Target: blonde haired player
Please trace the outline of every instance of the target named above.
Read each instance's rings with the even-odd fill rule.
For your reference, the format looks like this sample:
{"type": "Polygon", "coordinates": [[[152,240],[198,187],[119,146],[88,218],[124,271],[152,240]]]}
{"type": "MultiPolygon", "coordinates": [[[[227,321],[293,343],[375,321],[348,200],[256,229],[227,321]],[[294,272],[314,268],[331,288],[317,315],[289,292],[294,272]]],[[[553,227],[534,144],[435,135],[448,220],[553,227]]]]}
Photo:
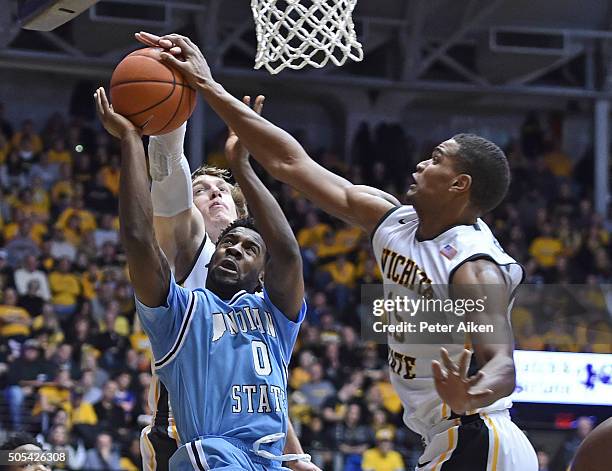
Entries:
{"type": "MultiPolygon", "coordinates": [[[[230,184],[228,170],[203,165],[191,174],[188,162],[183,152],[186,129],[186,123],[177,130],[164,135],[150,137],[148,149],[149,170],[152,181],[151,190],[156,238],[169,263],[178,283],[191,290],[205,287],[208,270],[208,264],[215,249],[215,244],[221,232],[235,220],[247,215],[246,202],[239,187],[230,184]]],[[[141,434],[141,451],[144,471],[167,471],[170,457],[177,450],[178,437],[166,389],[152,369],[153,373],[149,394],[149,405],[153,413],[153,422],[144,428],[141,434]]],[[[289,423],[284,453],[301,455],[303,451],[292,427],[289,423]]],[[[235,133],[230,132],[225,148],[226,152],[236,156],[246,152],[235,133]]],[[[318,467],[307,461],[293,461],[285,464],[292,469],[299,471],[317,471],[318,467]]],[[[158,39],[155,35],[137,34],[136,38],[148,46],[158,39]]],[[[264,96],[258,96],[252,108],[260,115],[263,106],[264,96]]],[[[250,103],[250,97],[244,97],[244,103],[250,103]]]]}
{"type": "Polygon", "coordinates": [[[192,86],[198,89],[211,107],[237,134],[248,151],[276,178],[294,187],[327,212],[362,228],[371,235],[376,257],[387,284],[418,290],[436,286],[468,288],[474,298],[486,296],[486,285],[500,287],[504,294],[488,300],[486,310],[468,315],[467,320],[494,326],[495,339],[477,334],[471,334],[477,373],[469,377],[468,368],[472,352],[456,344],[437,346],[390,342],[390,366],[393,384],[404,404],[404,422],[422,437],[426,447],[418,465],[418,471],[537,471],[537,459],[533,448],[526,437],[510,419],[511,395],[515,386],[512,336],[509,315],[515,289],[522,280],[523,268],[503,251],[480,216],[496,207],[506,195],[510,178],[506,157],[496,145],[479,136],[460,134],[438,145],[429,159],[419,163],[413,176],[415,181],[406,195],[411,204],[402,206],[378,189],[354,185],[317,164],[289,134],[265,120],[229,94],[214,79],[202,54],[189,38],[174,34],[163,37],[159,43],[172,53],[162,53],[162,59],[180,69],[192,86]],[[174,56],[178,49],[181,59],[174,56]]]}

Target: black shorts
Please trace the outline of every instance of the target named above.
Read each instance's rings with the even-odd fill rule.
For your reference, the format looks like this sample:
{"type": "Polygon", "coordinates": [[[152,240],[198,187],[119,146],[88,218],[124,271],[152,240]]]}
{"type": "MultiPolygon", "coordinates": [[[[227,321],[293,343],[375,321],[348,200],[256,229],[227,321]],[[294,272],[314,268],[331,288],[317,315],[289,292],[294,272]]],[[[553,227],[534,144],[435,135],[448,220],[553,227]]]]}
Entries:
{"type": "Polygon", "coordinates": [[[142,433],[140,443],[144,471],[169,471],[169,461],[171,457],[176,451],[178,447],[176,440],[169,435],[167,426],[157,425],[152,425],[145,428],[142,433]]]}

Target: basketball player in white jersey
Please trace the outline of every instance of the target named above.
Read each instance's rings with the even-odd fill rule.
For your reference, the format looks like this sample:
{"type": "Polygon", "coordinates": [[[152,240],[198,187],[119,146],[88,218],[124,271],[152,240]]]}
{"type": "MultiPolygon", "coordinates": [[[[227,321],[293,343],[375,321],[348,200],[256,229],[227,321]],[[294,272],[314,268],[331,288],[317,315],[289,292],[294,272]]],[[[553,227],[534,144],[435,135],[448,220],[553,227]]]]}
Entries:
{"type": "MultiPolygon", "coordinates": [[[[183,151],[186,128],[186,122],[180,129],[161,136],[151,136],[148,149],[150,175],[152,179],[151,194],[153,203],[155,232],[160,246],[164,252],[179,284],[189,289],[195,289],[205,286],[209,262],[219,235],[233,220],[247,215],[246,201],[239,189],[228,182],[229,172],[212,167],[202,166],[191,175],[188,162],[183,151]]],[[[171,410],[166,389],[153,371],[149,394],[149,405],[153,413],[153,423],[144,428],[141,434],[141,451],[144,471],[166,471],[170,458],[177,448],[178,437],[171,410]]],[[[303,451],[291,424],[289,422],[284,453],[302,455],[303,451]]],[[[226,152],[235,153],[246,152],[235,134],[230,132],[226,145],[226,152]]],[[[285,464],[295,471],[321,471],[313,464],[306,461],[292,461],[285,464]]],[[[254,104],[254,109],[259,115],[263,105],[263,97],[259,97],[254,104]]],[[[245,102],[250,102],[250,97],[245,97],[245,102]]],[[[143,42],[150,46],[145,37],[143,42]]]]}
{"type": "MultiPolygon", "coordinates": [[[[496,207],[506,195],[510,178],[506,157],[496,145],[479,136],[460,134],[438,145],[429,159],[419,163],[407,195],[410,205],[400,206],[393,198],[374,188],[354,185],[317,164],[290,135],[267,121],[228,93],[215,81],[201,52],[189,39],[179,35],[166,35],[158,43],[170,52],[162,54],[162,59],[180,70],[230,128],[234,129],[245,147],[274,177],[294,187],[327,212],[362,228],[371,235],[375,253],[386,283],[397,286],[403,278],[405,288],[414,289],[436,285],[445,285],[471,288],[474,296],[485,296],[484,285],[502,286],[504,294],[488,301],[486,310],[471,320],[494,327],[497,338],[512,338],[509,313],[514,291],[522,279],[522,267],[503,251],[480,216],[496,207]]],[[[492,341],[474,333],[471,337],[477,372],[473,377],[467,374],[472,352],[453,344],[434,348],[430,345],[391,344],[390,363],[393,384],[403,403],[405,424],[422,436],[426,447],[419,461],[417,470],[470,471],[537,471],[535,451],[523,433],[512,423],[508,411],[515,382],[512,341],[492,341]]]]}

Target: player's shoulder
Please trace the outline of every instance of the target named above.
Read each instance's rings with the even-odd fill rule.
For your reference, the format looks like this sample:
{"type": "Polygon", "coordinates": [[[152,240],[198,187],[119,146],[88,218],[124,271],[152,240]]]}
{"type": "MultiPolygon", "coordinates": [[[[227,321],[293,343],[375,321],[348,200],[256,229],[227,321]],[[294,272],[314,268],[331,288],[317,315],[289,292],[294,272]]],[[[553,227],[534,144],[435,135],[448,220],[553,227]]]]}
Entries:
{"type": "Polygon", "coordinates": [[[418,223],[418,215],[413,205],[402,205],[391,208],[383,215],[374,228],[372,232],[372,241],[380,234],[390,230],[404,230],[418,223]]]}
{"type": "Polygon", "coordinates": [[[463,247],[465,252],[484,252],[509,262],[515,260],[508,254],[507,254],[485,221],[479,218],[474,225],[469,225],[461,226],[459,231],[456,232],[455,238],[458,246],[463,247]]]}

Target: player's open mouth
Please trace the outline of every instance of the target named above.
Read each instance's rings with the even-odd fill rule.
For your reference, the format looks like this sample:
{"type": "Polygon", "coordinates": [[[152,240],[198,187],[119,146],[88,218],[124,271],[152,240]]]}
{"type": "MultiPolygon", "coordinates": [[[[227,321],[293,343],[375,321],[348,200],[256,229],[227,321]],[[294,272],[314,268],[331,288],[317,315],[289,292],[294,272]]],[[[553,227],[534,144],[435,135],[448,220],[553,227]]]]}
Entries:
{"type": "Polygon", "coordinates": [[[238,266],[236,262],[231,259],[227,258],[226,258],[217,266],[227,272],[237,273],[238,271],[238,266]]]}
{"type": "Polygon", "coordinates": [[[211,204],[209,208],[209,209],[213,210],[211,209],[219,207],[226,209],[226,205],[221,202],[215,202],[211,204]]]}

